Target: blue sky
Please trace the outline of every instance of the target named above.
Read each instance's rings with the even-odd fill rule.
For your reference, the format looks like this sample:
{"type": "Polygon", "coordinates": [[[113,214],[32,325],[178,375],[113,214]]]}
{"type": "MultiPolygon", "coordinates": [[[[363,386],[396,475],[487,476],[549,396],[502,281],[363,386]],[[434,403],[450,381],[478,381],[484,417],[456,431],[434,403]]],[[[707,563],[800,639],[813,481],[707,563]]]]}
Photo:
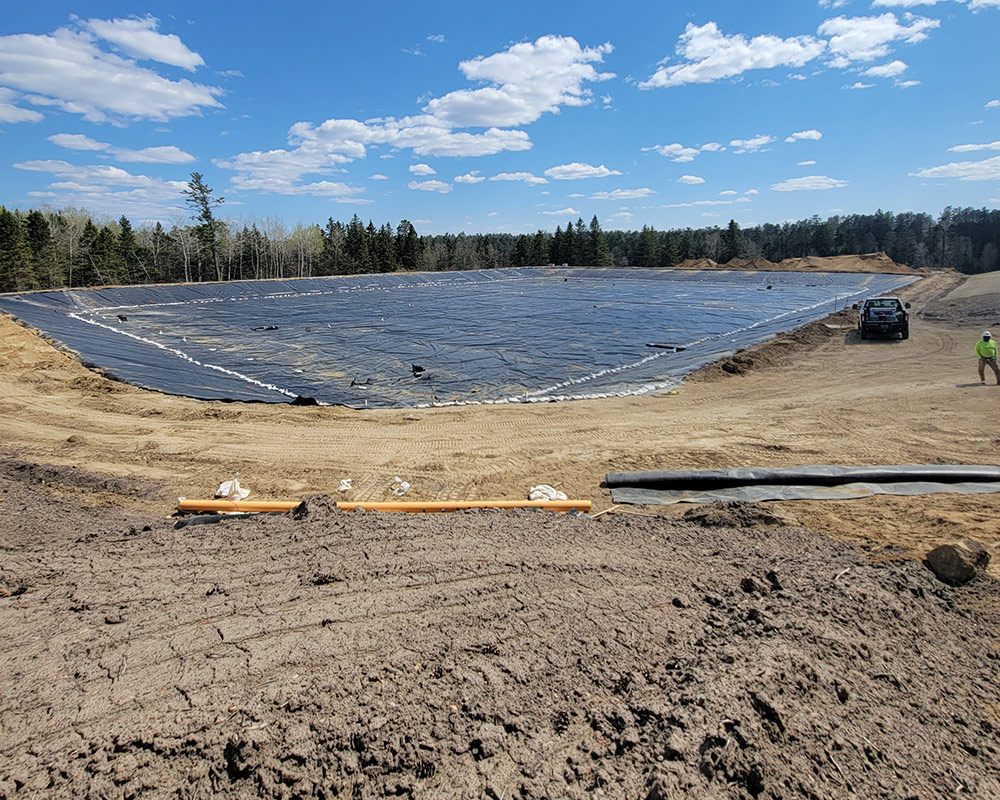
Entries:
{"type": "Polygon", "coordinates": [[[187,215],[179,192],[193,170],[226,199],[221,215],[238,220],[276,219],[289,226],[335,219],[412,220],[420,233],[529,232],[596,215],[606,229],[749,224],[886,209],[938,212],[945,206],[1000,206],[1000,0],[778,0],[774,2],[568,3],[258,3],[178,2],[140,7],[116,3],[7,3],[0,26],[0,203],[15,208],[80,206],[101,217],[127,215],[136,225],[156,218],[169,225],[187,215]]]}

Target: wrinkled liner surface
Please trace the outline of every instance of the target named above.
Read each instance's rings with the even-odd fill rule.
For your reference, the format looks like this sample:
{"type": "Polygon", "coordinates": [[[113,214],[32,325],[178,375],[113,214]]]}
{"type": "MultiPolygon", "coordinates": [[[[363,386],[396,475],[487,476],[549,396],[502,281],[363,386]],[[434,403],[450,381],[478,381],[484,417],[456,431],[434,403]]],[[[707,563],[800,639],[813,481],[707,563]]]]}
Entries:
{"type": "Polygon", "coordinates": [[[299,396],[354,407],[419,407],[429,405],[531,402],[658,393],[675,388],[686,374],[729,353],[820,318],[863,297],[889,292],[918,278],[899,275],[844,273],[523,268],[444,273],[393,274],[53,291],[0,296],[0,308],[79,354],[81,360],[125,382],[169,393],[202,399],[287,402],[299,396]]]}

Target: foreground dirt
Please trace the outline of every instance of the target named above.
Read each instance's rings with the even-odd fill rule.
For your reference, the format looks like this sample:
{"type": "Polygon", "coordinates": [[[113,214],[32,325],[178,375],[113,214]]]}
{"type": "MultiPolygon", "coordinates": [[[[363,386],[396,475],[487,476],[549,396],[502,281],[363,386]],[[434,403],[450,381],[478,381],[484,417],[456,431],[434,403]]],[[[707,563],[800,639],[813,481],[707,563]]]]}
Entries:
{"type": "Polygon", "coordinates": [[[941,585],[923,565],[883,553],[881,560],[807,529],[758,525],[775,519],[748,506],[717,510],[704,523],[641,517],[574,518],[529,511],[410,516],[336,512],[326,496],[308,500],[306,517],[257,517],[175,530],[165,521],[59,500],[37,505],[37,474],[7,464],[0,474],[17,527],[4,537],[4,583],[18,594],[3,600],[0,693],[0,797],[262,796],[267,797],[775,798],[1000,796],[1000,721],[995,690],[1000,664],[995,636],[1000,585],[988,578],[958,590],[941,585]]]}
{"type": "Polygon", "coordinates": [[[334,512],[329,498],[342,478],[354,478],[350,499],[388,499],[395,475],[412,483],[408,499],[518,498],[543,481],[609,509],[603,474],[636,469],[883,463],[996,463],[998,386],[979,386],[972,349],[981,329],[960,314],[970,301],[989,314],[991,282],[962,286],[955,275],[935,274],[906,289],[914,317],[909,341],[858,340],[848,311],[722,361],[688,379],[678,395],[540,406],[383,411],[203,403],[146,392],[105,380],[6,318],[0,321],[0,796],[494,797],[771,798],[1000,796],[998,569],[961,590],[940,585],[918,560],[932,545],[967,537],[998,545],[999,497],[953,495],[723,507],[703,515],[686,507],[614,509],[595,520],[525,512],[408,517],[334,512]],[[168,515],[178,496],[206,496],[235,471],[258,499],[308,498],[308,515],[239,519],[175,530],[168,515]]]}

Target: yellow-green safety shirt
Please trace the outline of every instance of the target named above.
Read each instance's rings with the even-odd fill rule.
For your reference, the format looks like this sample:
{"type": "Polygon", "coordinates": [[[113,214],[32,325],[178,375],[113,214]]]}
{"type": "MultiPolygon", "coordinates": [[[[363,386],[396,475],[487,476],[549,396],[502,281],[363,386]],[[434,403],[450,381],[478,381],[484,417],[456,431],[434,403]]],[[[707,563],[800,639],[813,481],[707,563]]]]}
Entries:
{"type": "Polygon", "coordinates": [[[976,355],[982,358],[996,358],[998,354],[997,343],[992,339],[990,340],[981,340],[977,342],[975,349],[976,355]]]}

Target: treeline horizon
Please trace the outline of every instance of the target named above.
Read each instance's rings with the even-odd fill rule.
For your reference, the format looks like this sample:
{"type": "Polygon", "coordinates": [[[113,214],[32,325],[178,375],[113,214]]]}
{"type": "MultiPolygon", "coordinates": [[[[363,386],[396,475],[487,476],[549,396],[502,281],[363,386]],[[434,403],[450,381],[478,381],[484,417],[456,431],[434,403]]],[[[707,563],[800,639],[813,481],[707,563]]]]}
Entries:
{"type": "Polygon", "coordinates": [[[0,206],[0,292],[94,286],[303,277],[409,271],[440,271],[550,265],[665,268],[693,259],[708,258],[723,264],[735,258],[762,258],[775,262],[794,257],[850,255],[883,251],[895,261],[916,268],[951,268],[970,274],[1000,269],[1000,210],[946,207],[937,217],[915,212],[841,215],[742,228],[733,220],[728,226],[659,230],[647,225],[638,230],[603,230],[595,214],[588,225],[581,218],[532,234],[456,234],[420,235],[408,220],[376,227],[370,219],[366,225],[356,214],[346,223],[329,218],[324,226],[298,224],[291,229],[273,218],[248,223],[215,219],[212,210],[222,203],[198,179],[192,224],[175,224],[168,230],[159,222],[136,229],[124,215],[114,222],[96,223],[90,213],[79,208],[13,210],[0,206]]]}

